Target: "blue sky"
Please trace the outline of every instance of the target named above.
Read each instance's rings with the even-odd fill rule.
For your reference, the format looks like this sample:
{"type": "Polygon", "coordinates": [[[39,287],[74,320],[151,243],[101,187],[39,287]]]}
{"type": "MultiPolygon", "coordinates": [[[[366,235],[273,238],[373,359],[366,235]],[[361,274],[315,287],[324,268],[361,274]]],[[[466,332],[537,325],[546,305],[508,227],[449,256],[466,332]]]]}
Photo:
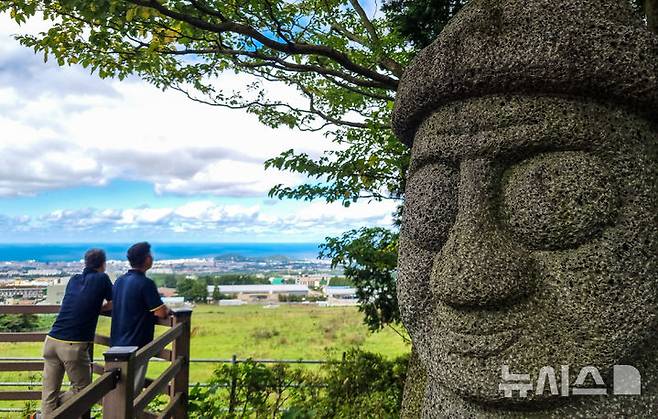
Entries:
{"type": "MultiPolygon", "coordinates": [[[[39,31],[45,27],[42,22],[33,22],[20,28],[4,16],[0,16],[0,242],[122,242],[134,240],[220,242],[319,242],[326,236],[365,225],[389,225],[394,203],[363,202],[346,209],[337,204],[272,200],[266,193],[273,184],[296,185],[305,180],[296,175],[263,168],[263,161],[291,148],[316,156],[333,145],[320,134],[301,133],[286,129],[274,130],[260,125],[256,118],[242,111],[219,109],[191,102],[175,92],[162,92],[139,80],[101,80],[79,67],[59,67],[22,47],[10,35],[14,33],[39,31]]],[[[241,76],[230,74],[220,80],[223,85],[237,89],[250,81],[241,76]]],[[[292,93],[284,87],[272,85],[271,95],[289,97],[292,93]]]]}

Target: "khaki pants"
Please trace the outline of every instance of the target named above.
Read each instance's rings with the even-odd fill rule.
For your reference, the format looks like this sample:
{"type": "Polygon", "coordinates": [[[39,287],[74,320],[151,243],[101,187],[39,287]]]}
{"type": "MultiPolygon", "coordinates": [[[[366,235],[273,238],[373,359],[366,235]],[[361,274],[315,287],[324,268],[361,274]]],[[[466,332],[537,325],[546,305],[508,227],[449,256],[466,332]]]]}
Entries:
{"type": "Polygon", "coordinates": [[[91,374],[90,343],[85,342],[75,343],[69,343],[60,341],[47,337],[44,344],[43,356],[45,360],[44,365],[42,399],[41,411],[45,418],[49,418],[49,416],[59,405],[91,383],[91,374]],[[70,391],[59,394],[65,371],[71,383],[70,391]]]}

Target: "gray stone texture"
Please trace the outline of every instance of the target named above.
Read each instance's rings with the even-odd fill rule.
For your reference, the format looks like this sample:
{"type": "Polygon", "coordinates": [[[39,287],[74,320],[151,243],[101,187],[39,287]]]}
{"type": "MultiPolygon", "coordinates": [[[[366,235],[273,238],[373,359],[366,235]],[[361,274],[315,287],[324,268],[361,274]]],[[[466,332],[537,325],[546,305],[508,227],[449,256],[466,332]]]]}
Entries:
{"type": "Polygon", "coordinates": [[[413,146],[400,243],[398,295],[404,324],[411,334],[415,352],[403,409],[405,417],[658,417],[658,47],[658,38],[648,33],[622,0],[473,1],[451,23],[437,41],[421,53],[404,76],[398,93],[394,121],[399,138],[413,146]],[[594,366],[601,372],[608,396],[561,396],[534,392],[541,367],[554,367],[558,388],[562,389],[561,365],[570,365],[569,386],[573,385],[581,367],[594,366]],[[615,364],[630,364],[642,374],[642,396],[612,396],[612,369],[615,364]],[[527,397],[505,397],[499,388],[503,364],[513,373],[530,375],[533,388],[527,397]]]}
{"type": "Polygon", "coordinates": [[[561,94],[582,96],[620,103],[648,113],[651,118],[658,118],[658,39],[650,33],[624,0],[472,0],[450,23],[434,43],[419,53],[406,71],[398,90],[393,125],[400,139],[409,145],[413,140],[415,130],[426,116],[440,106],[455,100],[492,94],[561,94]]]}

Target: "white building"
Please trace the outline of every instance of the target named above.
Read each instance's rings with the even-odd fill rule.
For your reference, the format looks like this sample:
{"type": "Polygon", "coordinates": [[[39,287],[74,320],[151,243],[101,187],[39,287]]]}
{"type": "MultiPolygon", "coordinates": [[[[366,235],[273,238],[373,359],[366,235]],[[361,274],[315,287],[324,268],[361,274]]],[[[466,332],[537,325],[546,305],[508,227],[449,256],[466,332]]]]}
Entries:
{"type": "Polygon", "coordinates": [[[326,305],[329,306],[354,306],[358,305],[358,300],[356,294],[356,288],[344,286],[326,286],[322,289],[324,294],[327,298],[326,305]]]}
{"type": "MultiPolygon", "coordinates": [[[[309,289],[307,285],[283,284],[277,285],[259,284],[257,285],[218,285],[219,292],[226,295],[234,296],[238,299],[249,302],[266,301],[278,301],[278,295],[284,295],[288,296],[291,295],[306,297],[309,293],[309,289]]],[[[209,296],[212,296],[215,286],[211,285],[207,287],[209,296]]]]}

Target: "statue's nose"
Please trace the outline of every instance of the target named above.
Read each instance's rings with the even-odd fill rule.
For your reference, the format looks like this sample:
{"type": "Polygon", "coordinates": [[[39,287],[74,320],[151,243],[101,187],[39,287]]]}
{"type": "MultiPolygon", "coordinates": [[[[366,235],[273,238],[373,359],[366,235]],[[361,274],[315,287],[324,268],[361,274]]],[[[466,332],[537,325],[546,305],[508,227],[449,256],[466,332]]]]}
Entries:
{"type": "Polygon", "coordinates": [[[458,212],[453,226],[446,242],[434,261],[432,276],[433,290],[437,297],[445,303],[454,306],[481,306],[494,307],[503,302],[521,298],[529,294],[535,286],[532,261],[528,254],[515,243],[506,237],[501,230],[496,207],[498,192],[497,179],[500,175],[488,160],[463,160],[460,166],[460,176],[458,190],[458,212]]]}

